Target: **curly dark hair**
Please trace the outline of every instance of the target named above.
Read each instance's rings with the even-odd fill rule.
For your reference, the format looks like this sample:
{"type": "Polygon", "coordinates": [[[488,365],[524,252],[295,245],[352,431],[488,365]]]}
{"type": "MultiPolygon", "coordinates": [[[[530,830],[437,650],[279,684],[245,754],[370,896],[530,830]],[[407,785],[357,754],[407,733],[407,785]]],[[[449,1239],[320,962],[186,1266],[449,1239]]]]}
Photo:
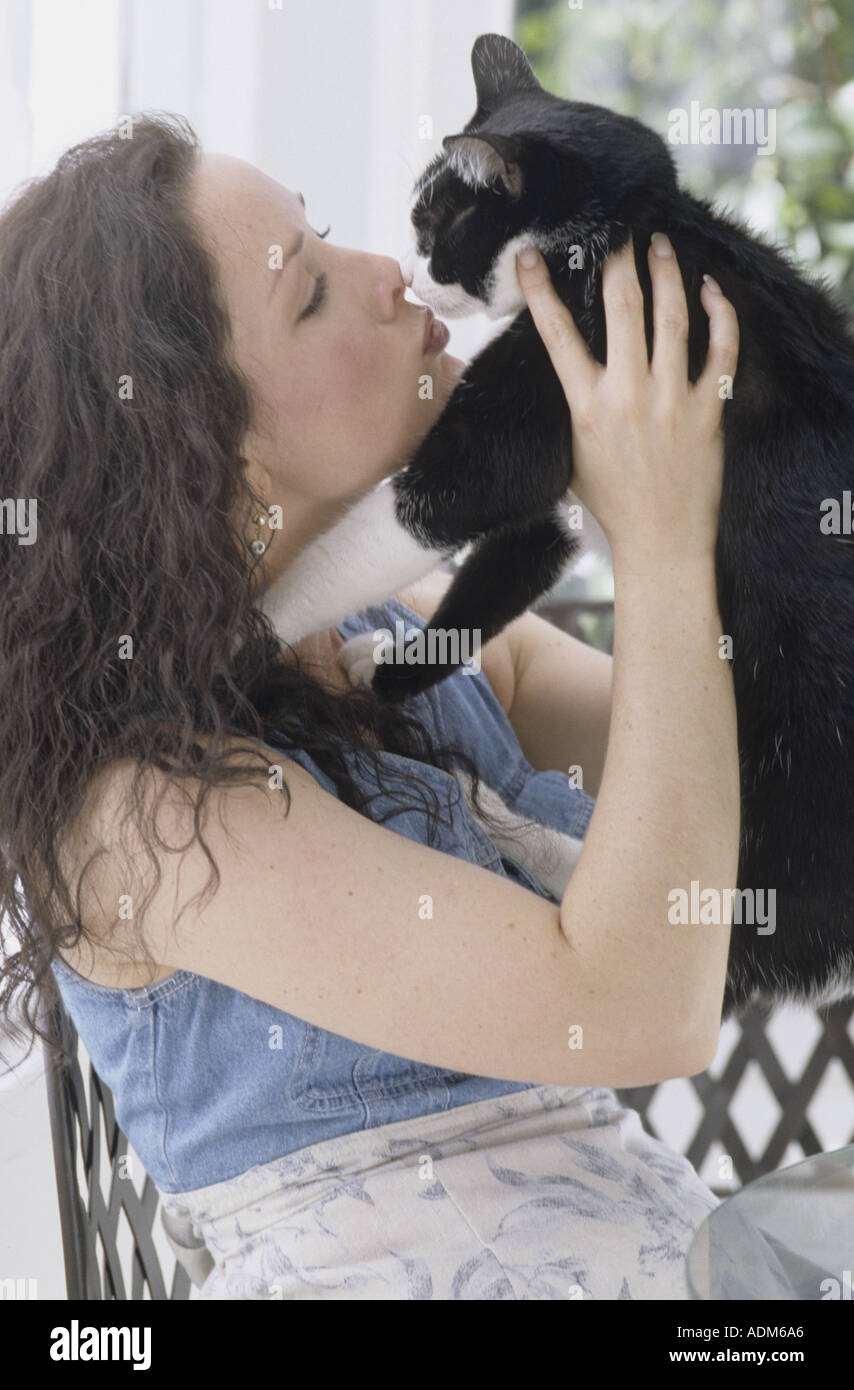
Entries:
{"type": "MultiPolygon", "coordinates": [[[[72,948],[88,933],[80,918],[81,881],[100,849],[87,860],[73,901],[58,855],[64,828],[74,822],[97,770],[120,758],[135,761],[129,807],[156,872],[156,882],[134,922],[140,950],[153,965],[140,925],[162,876],[149,837],[166,787],[191,777],[202,783],[194,815],[194,831],[212,867],[204,896],[220,874],[199,827],[203,804],[214,786],[269,777],[263,731],[299,724],[292,746],[308,750],[350,808],[367,815],[370,800],[348,773],[341,742],[369,757],[383,788],[381,757],[367,740],[372,735],[383,749],[451,771],[454,764],[468,770],[479,812],[477,767],[466,750],[434,745],[422,721],[364,689],[336,690],[281,657],[283,643],[251,599],[259,565],[230,521],[245,502],[247,523],[259,504],[242,475],[241,444],[259,405],[236,365],[215,263],[188,211],[185,195],[201,149],[187,120],[164,112],[143,112],[127,131],[103,133],[69,148],[48,175],[24,183],[0,214],[0,495],[36,503],[37,544],[20,544],[7,529],[0,543],[0,902],[16,946],[0,959],[0,1018],[8,1037],[57,1044],[48,1017],[57,990],[50,966],[59,946],[72,948]],[[141,782],[152,765],[168,776],[145,820],[141,782]],[[234,733],[258,745],[257,756],[243,757],[229,742],[234,733]]],[[[433,845],[439,801],[429,783],[413,775],[428,804],[428,838],[433,845]]]]}

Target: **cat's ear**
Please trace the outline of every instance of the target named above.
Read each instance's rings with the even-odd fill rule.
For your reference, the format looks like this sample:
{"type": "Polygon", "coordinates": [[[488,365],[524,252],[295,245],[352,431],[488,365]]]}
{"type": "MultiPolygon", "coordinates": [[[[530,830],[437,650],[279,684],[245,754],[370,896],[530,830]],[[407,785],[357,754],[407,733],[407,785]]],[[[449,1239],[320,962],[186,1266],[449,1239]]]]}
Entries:
{"type": "Polygon", "coordinates": [[[522,141],[514,138],[485,132],[477,135],[463,134],[448,136],[443,139],[443,148],[448,151],[448,164],[463,182],[472,187],[488,185],[498,178],[502,181],[512,199],[518,199],[524,190],[524,176],[520,161],[523,149],[522,141]]]}
{"type": "Polygon", "coordinates": [[[479,36],[474,43],[471,55],[471,63],[478,101],[477,120],[483,120],[508,96],[526,90],[542,90],[523,51],[514,41],[503,35],[488,33],[479,36]]]}

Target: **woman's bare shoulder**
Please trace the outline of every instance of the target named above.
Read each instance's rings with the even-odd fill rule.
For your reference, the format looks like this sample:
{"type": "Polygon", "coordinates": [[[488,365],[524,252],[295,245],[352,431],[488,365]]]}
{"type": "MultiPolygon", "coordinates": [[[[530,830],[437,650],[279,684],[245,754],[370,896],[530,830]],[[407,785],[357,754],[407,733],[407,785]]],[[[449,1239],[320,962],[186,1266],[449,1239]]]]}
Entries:
{"type": "MultiPolygon", "coordinates": [[[[74,971],[97,983],[122,989],[156,983],[175,972],[169,968],[139,960],[139,944],[131,918],[116,917],[117,863],[144,862],[146,851],[144,839],[130,809],[140,761],[128,756],[101,765],[91,777],[81,809],[63,829],[58,842],[58,862],[74,902],[81,877],[81,918],[86,934],[74,948],[64,948],[59,954],[74,971]]],[[[151,809],[152,801],[162,793],[167,820],[174,826],[181,806],[185,816],[192,803],[185,793],[178,794],[168,783],[167,773],[147,763],[144,776],[139,782],[139,802],[144,815],[151,809]]],[[[229,736],[222,744],[226,752],[260,751],[264,746],[241,736],[229,736]]],[[[212,736],[196,731],[195,740],[205,748],[212,743],[212,736]]],[[[202,784],[191,776],[185,785],[190,795],[202,784]]],[[[162,819],[158,809],[157,831],[163,833],[162,819]]],[[[276,750],[268,749],[271,760],[276,750]]]]}

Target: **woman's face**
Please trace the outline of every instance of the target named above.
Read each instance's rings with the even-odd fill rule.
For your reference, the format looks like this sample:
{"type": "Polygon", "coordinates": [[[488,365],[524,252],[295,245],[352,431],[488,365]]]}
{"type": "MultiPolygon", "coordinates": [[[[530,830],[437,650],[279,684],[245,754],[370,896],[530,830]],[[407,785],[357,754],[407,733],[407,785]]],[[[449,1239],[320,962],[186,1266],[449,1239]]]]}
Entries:
{"type": "MultiPolygon", "coordinates": [[[[445,352],[428,356],[424,349],[426,310],[406,300],[400,267],[393,258],[342,248],[320,238],[310,227],[301,198],[244,161],[223,155],[204,155],[190,188],[190,204],[207,246],[214,253],[231,322],[236,361],[255,388],[263,411],[241,451],[248,461],[248,480],[267,504],[282,506],[282,532],[261,532],[269,544],[265,559],[268,583],[281,574],[301,547],[340,517],[342,507],[403,465],[442,413],[465,365],[445,352]],[[432,400],[424,387],[424,375],[432,377],[432,400]]],[[[242,528],[250,540],[255,528],[242,528]]]]}

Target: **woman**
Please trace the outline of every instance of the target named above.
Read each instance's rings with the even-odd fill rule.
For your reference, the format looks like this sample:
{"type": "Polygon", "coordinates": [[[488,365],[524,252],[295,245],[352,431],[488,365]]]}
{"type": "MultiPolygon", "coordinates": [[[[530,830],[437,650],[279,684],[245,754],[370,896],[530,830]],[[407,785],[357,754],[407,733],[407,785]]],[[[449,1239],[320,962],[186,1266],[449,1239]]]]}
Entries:
{"type": "Polygon", "coordinates": [[[667,924],[667,891],[694,878],[722,887],[735,883],[739,826],[736,720],[729,666],[720,660],[713,557],[723,465],[717,377],[735,370],[738,330],[732,308],[712,284],[702,290],[712,345],[702,379],[687,383],[685,290],[665,238],[649,257],[655,297],[655,354],[649,367],[632,253],[611,256],[604,270],[610,363],[594,364],[540,264],[517,274],[573,410],[576,492],[600,520],[613,548],[616,600],[613,708],[608,729],[610,662],[528,614],[482,651],[483,672],[455,675],[399,710],[353,687],[336,655],[345,637],[402,616],[424,623],[438,600],[431,585],[365,613],[286,648],[252,602],[353,499],[401,466],[447,403],[463,364],[423,354],[423,311],[407,302],[396,262],[328,245],[306,222],[302,199],[239,160],[203,155],[184,121],[145,116],[126,140],[110,134],[79,145],[16,198],[0,222],[2,494],[38,500],[37,543],[3,537],[0,793],[4,853],[0,899],[21,946],[3,965],[0,1001],[7,1016],[20,991],[30,1032],[55,979],[92,1060],[115,1094],[119,1120],[170,1211],[194,1223],[215,1260],[204,1298],[687,1298],[684,1252],[715,1199],[688,1163],[648,1137],[609,1089],[698,1072],[712,1060],[718,1032],[730,927],[675,930],[667,924]],[[517,811],[587,840],[560,904],[485,832],[476,773],[517,811]],[[472,774],[477,818],[460,798],[456,774],[472,774]],[[582,763],[589,790],[571,788],[560,769],[582,763]],[[434,399],[423,402],[417,379],[434,374],[434,399]]]}

